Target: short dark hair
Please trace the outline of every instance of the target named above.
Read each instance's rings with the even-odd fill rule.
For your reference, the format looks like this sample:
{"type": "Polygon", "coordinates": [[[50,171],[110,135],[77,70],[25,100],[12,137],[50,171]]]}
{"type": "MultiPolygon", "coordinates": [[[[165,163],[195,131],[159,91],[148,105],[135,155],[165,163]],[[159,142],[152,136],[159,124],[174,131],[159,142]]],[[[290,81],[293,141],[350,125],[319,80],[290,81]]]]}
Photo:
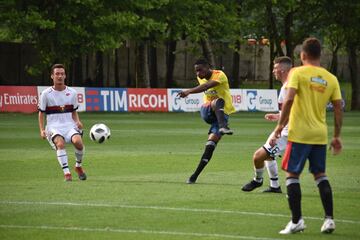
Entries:
{"type": "Polygon", "coordinates": [[[51,68],[50,74],[53,74],[55,68],[61,68],[65,70],[65,66],[62,64],[54,64],[51,68]]]}
{"type": "Polygon", "coordinates": [[[210,65],[207,59],[203,58],[199,58],[195,63],[194,65],[201,65],[199,64],[203,65],[207,65],[210,66],[210,65]]]}
{"type": "Polygon", "coordinates": [[[302,45],[302,51],[311,59],[319,59],[321,55],[321,45],[319,40],[313,37],[312,37],[305,39],[302,45]]]}
{"type": "Polygon", "coordinates": [[[290,57],[286,56],[280,56],[282,57],[278,57],[274,59],[274,64],[286,64],[292,66],[292,61],[290,57]]]}

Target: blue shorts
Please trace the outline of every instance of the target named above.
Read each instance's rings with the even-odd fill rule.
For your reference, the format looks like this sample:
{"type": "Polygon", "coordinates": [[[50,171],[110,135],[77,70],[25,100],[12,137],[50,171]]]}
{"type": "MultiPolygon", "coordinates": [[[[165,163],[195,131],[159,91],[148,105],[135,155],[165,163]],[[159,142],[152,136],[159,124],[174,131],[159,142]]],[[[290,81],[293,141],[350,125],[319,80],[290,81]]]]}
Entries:
{"type": "MultiPolygon", "coordinates": [[[[213,133],[220,137],[221,135],[219,131],[219,127],[217,119],[214,111],[212,110],[211,105],[212,104],[205,104],[201,106],[200,113],[203,120],[207,123],[211,125],[211,126],[208,133],[209,134],[213,133]]],[[[225,124],[227,124],[228,123],[229,115],[225,114],[225,124]]]]}
{"type": "Polygon", "coordinates": [[[285,152],[282,162],[282,169],[286,171],[291,173],[300,174],[303,169],[307,159],[309,159],[309,171],[314,174],[321,173],[325,173],[326,161],[326,145],[306,144],[292,142],[288,141],[285,152]]]}

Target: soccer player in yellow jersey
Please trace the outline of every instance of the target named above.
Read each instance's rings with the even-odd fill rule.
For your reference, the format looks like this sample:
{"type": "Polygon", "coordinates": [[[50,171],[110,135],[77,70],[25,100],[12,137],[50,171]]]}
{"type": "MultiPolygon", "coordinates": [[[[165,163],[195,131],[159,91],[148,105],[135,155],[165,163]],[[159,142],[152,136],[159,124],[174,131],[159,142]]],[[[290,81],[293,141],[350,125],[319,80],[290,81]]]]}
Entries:
{"type": "Polygon", "coordinates": [[[200,110],[201,116],[205,122],[211,125],[208,134],[208,138],[205,149],[197,168],[195,171],[187,181],[189,185],[195,183],[199,175],[208,163],[210,160],[217,144],[224,134],[232,135],[233,131],[228,126],[228,121],[229,115],[236,111],[232,103],[228,80],[224,72],[211,69],[209,63],[204,59],[198,59],[194,65],[199,85],[193,88],[179,92],[178,96],[185,98],[190,94],[204,92],[204,102],[200,110]]]}
{"type": "Polygon", "coordinates": [[[307,159],[309,160],[309,170],[313,175],[318,187],[322,203],[325,213],[325,219],[320,232],[327,233],[332,233],[335,229],[335,223],[333,219],[333,199],[331,187],[325,172],[327,136],[326,111],[326,104],[331,101],[334,108],[334,134],[330,144],[334,155],[341,152],[342,146],[340,135],[342,123],[342,117],[341,94],[339,84],[336,77],[320,66],[321,46],[319,41],[315,38],[308,38],[303,42],[301,54],[302,66],[295,68],[290,72],[287,87],[288,91],[279,121],[275,131],[275,135],[271,142],[273,143],[280,134],[284,126],[289,122],[288,142],[282,163],[282,167],[287,173],[286,185],[289,205],[292,215],[292,219],[283,230],[278,233],[283,234],[289,234],[303,231],[306,227],[302,218],[301,207],[301,191],[299,178],[307,159]]]}

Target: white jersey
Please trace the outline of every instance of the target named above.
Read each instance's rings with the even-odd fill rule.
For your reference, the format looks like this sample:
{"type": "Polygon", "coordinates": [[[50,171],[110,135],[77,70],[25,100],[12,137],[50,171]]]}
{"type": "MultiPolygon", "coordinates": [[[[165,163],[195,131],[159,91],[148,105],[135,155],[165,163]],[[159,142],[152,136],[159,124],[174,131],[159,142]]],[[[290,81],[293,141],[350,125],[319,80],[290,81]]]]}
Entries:
{"type": "Polygon", "coordinates": [[[48,88],[43,91],[40,96],[39,106],[38,107],[39,111],[46,113],[46,120],[47,128],[72,128],[76,127],[76,124],[72,117],[72,112],[77,110],[79,106],[77,100],[77,93],[75,89],[66,86],[66,88],[62,91],[58,91],[51,87],[48,88]]]}
{"type": "MultiPolygon", "coordinates": [[[[281,88],[278,99],[279,106],[280,112],[281,115],[281,110],[282,106],[285,101],[286,96],[287,92],[286,86],[287,82],[285,82],[281,88]]],[[[286,125],[283,129],[281,133],[282,136],[288,136],[288,125],[286,125]]]]}

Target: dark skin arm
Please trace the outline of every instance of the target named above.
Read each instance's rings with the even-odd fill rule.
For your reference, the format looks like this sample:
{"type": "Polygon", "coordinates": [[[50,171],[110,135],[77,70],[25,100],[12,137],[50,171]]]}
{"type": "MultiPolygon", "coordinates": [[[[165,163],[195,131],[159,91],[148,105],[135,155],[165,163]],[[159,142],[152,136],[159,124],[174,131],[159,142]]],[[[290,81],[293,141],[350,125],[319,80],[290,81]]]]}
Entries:
{"type": "Polygon", "coordinates": [[[209,80],[209,81],[203,84],[197,86],[193,88],[182,91],[179,92],[177,96],[179,96],[183,98],[188,96],[190,94],[196,93],[200,93],[205,91],[210,88],[212,88],[220,84],[219,82],[213,80],[209,80]]]}
{"type": "Polygon", "coordinates": [[[341,131],[343,114],[342,109],[341,100],[336,100],[332,102],[334,110],[334,135],[332,140],[330,144],[330,148],[332,149],[332,153],[335,155],[339,154],[341,152],[342,148],[342,143],[340,137],[340,133],[341,131]]]}

